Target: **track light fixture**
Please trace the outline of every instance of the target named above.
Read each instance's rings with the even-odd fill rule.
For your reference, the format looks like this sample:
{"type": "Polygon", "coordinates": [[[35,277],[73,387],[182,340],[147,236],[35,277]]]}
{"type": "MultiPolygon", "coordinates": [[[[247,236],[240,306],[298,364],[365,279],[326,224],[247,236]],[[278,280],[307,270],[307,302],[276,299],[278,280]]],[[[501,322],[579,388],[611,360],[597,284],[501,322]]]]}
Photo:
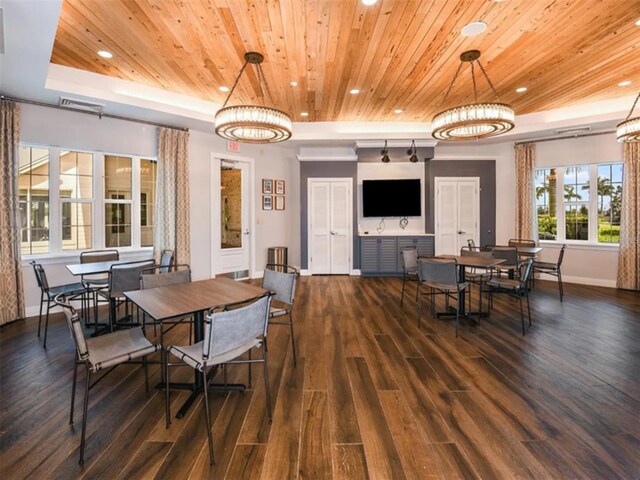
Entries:
{"type": "Polygon", "coordinates": [[[388,155],[387,140],[385,140],[384,146],[380,153],[383,155],[381,161],[384,163],[389,163],[390,161],[390,159],[388,155]]]}
{"type": "Polygon", "coordinates": [[[417,163],[419,160],[417,156],[417,151],[415,143],[415,140],[412,140],[411,146],[407,151],[407,155],[410,155],[409,161],[413,163],[417,163]]]}

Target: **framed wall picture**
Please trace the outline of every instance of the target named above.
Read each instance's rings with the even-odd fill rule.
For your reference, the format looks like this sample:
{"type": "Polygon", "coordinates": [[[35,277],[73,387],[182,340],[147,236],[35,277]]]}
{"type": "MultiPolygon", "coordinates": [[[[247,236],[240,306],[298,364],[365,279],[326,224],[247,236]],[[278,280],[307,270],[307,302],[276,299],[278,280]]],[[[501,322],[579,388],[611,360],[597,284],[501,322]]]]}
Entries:
{"type": "Polygon", "coordinates": [[[262,198],[262,209],[265,210],[273,210],[273,197],[270,195],[263,195],[262,198]]]}
{"type": "Polygon", "coordinates": [[[273,180],[271,179],[263,179],[262,182],[262,193],[266,195],[270,195],[273,194],[273,180]]]}
{"type": "Polygon", "coordinates": [[[275,194],[278,195],[284,195],[285,193],[285,181],[283,180],[275,180],[275,194]]]}
{"type": "Polygon", "coordinates": [[[275,210],[285,210],[285,196],[276,196],[274,197],[275,201],[275,210]]]}

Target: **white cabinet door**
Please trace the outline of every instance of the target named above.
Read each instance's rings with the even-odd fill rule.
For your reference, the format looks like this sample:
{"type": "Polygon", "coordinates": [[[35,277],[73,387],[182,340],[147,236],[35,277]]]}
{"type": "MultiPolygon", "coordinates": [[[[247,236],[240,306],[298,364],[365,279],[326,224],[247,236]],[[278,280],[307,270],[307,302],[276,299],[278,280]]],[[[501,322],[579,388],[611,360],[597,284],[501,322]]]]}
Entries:
{"type": "Polygon", "coordinates": [[[351,179],[309,179],[308,189],[309,205],[308,240],[309,246],[309,269],[312,274],[349,274],[351,269],[352,220],[351,216],[352,204],[351,179]]]}
{"type": "Polygon", "coordinates": [[[435,224],[436,242],[435,249],[436,255],[445,254],[459,255],[461,247],[466,246],[469,239],[473,239],[475,243],[479,245],[479,177],[459,178],[436,177],[435,182],[435,224]]]}

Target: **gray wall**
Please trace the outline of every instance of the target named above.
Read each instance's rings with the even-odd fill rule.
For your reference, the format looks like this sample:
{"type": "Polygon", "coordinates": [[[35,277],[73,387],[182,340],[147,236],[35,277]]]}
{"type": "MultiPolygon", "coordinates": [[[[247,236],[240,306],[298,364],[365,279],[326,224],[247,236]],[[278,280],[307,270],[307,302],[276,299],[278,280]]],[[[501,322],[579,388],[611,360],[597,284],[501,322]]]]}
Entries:
{"type": "Polygon", "coordinates": [[[353,268],[358,270],[360,262],[359,239],[357,231],[357,163],[354,161],[305,161],[300,163],[300,230],[301,269],[308,269],[308,233],[307,229],[308,203],[307,180],[310,178],[328,178],[332,177],[341,178],[352,178],[352,183],[353,209],[352,213],[353,233],[353,268]]]}
{"type": "MultiPolygon", "coordinates": [[[[361,148],[357,150],[358,162],[371,163],[381,163],[382,154],[380,153],[382,149],[380,148],[361,148]]],[[[388,148],[388,154],[391,163],[404,162],[409,162],[409,155],[407,155],[407,148],[388,148]]],[[[420,147],[415,150],[420,163],[427,159],[431,160],[434,156],[434,147],[420,147]]]]}
{"type": "Polygon", "coordinates": [[[496,244],[495,238],[496,216],[496,168],[494,160],[446,161],[427,161],[425,165],[426,193],[425,197],[427,204],[425,210],[426,215],[425,224],[428,232],[435,232],[434,220],[435,216],[435,206],[434,183],[435,177],[480,177],[480,242],[482,246],[496,244]]]}

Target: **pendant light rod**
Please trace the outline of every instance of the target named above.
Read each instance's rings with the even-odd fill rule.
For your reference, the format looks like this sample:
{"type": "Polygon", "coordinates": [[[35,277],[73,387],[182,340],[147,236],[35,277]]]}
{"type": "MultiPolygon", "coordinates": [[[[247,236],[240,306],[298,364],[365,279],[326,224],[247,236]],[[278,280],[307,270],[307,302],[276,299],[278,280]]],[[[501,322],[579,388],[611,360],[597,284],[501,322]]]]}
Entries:
{"type": "Polygon", "coordinates": [[[640,90],[633,104],[629,113],[625,119],[625,121],[630,119],[637,104],[640,99],[640,90]]]}

